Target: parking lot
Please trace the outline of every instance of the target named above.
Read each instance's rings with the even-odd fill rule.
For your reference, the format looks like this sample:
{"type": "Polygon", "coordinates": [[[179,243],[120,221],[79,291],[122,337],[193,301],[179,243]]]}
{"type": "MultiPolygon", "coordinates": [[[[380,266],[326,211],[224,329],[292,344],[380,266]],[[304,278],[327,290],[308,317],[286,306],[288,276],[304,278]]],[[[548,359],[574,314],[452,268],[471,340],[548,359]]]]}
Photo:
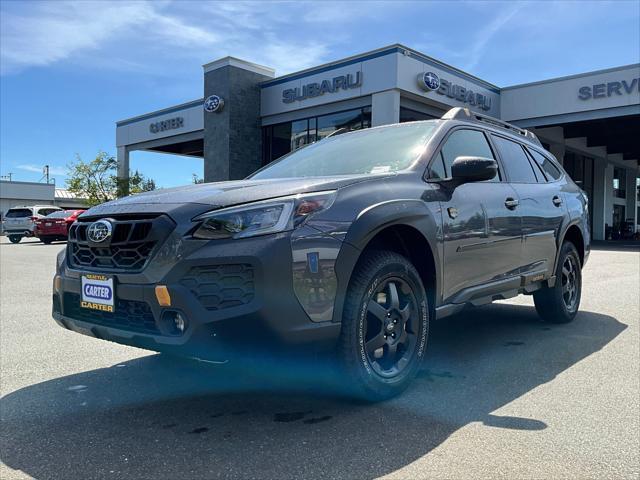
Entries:
{"type": "Polygon", "coordinates": [[[241,372],[230,367],[185,361],[74,334],[57,326],[50,316],[50,292],[56,254],[65,244],[44,245],[28,239],[14,246],[0,236],[1,378],[0,478],[278,478],[555,478],[637,478],[640,474],[640,358],[639,323],[640,253],[634,248],[603,247],[593,252],[585,270],[581,312],[571,325],[547,325],[539,321],[528,297],[472,310],[432,325],[427,358],[418,379],[403,396],[383,404],[365,405],[322,394],[322,386],[312,390],[313,371],[301,380],[298,369],[281,366],[266,379],[258,372],[241,372]]]}

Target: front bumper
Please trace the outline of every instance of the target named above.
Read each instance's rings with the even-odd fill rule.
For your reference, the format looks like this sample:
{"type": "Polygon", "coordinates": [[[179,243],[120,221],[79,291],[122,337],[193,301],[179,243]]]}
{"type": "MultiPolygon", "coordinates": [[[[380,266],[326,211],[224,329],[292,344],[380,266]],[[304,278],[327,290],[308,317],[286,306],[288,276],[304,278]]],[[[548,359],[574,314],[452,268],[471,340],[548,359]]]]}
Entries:
{"type": "Polygon", "coordinates": [[[330,321],[312,322],[294,292],[292,276],[292,251],[291,232],[267,236],[228,241],[201,241],[184,239],[180,242],[197,242],[196,246],[181,247],[175,251],[187,252],[183,258],[178,257],[170,269],[148,269],[162,274],[146,283],[141,282],[140,275],[113,274],[116,299],[115,315],[79,308],[82,271],[70,268],[64,261],[58,269],[58,279],[54,282],[53,317],[62,327],[90,336],[148,349],[217,360],[225,358],[239,346],[260,347],[273,344],[296,346],[313,344],[319,347],[327,347],[333,344],[338,336],[341,324],[330,321]],[[167,312],[179,312],[188,321],[184,333],[179,335],[168,333],[165,324],[167,312]],[[160,306],[155,295],[155,285],[166,285],[171,297],[171,307],[160,306]]]}

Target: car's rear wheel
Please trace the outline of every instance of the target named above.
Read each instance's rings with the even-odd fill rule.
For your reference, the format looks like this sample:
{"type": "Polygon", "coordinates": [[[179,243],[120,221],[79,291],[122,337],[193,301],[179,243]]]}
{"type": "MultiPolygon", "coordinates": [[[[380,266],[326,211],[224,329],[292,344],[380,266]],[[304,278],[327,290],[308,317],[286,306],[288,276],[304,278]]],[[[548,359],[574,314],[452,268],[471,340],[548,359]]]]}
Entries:
{"type": "Polygon", "coordinates": [[[20,242],[22,238],[22,236],[18,235],[9,235],[8,237],[11,243],[12,243],[16,244],[20,242]]]}
{"type": "Polygon", "coordinates": [[[383,400],[399,394],[407,387],[419,369],[426,347],[429,323],[429,310],[427,296],[419,275],[415,268],[405,257],[391,251],[372,251],[364,254],[357,264],[349,284],[343,317],[340,344],[340,356],[347,375],[348,386],[357,397],[373,401],[383,400]]]}
{"type": "Polygon", "coordinates": [[[44,244],[48,244],[47,245],[52,243],[53,239],[52,237],[40,237],[40,239],[44,244]]]}
{"type": "Polygon", "coordinates": [[[581,262],[575,246],[570,242],[564,242],[561,249],[555,275],[556,279],[553,287],[544,288],[534,293],[534,301],[537,312],[545,321],[553,323],[567,323],[572,321],[578,312],[581,296],[581,262]]]}

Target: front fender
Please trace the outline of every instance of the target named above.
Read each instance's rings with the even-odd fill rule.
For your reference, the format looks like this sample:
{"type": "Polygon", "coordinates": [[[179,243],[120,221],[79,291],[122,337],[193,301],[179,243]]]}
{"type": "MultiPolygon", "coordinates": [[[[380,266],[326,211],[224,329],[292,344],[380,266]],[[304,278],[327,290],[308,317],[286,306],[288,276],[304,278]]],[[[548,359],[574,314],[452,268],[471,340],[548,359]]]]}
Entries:
{"type": "Polygon", "coordinates": [[[440,285],[441,255],[438,239],[442,238],[439,205],[434,205],[433,210],[429,204],[421,200],[411,199],[396,199],[382,202],[368,207],[362,211],[348,229],[338,256],[335,270],[338,282],[338,286],[333,318],[333,322],[340,322],[349,281],[356,264],[362,252],[374,237],[386,229],[398,225],[411,227],[420,233],[428,244],[430,251],[424,254],[432,254],[436,268],[436,286],[440,285]]]}

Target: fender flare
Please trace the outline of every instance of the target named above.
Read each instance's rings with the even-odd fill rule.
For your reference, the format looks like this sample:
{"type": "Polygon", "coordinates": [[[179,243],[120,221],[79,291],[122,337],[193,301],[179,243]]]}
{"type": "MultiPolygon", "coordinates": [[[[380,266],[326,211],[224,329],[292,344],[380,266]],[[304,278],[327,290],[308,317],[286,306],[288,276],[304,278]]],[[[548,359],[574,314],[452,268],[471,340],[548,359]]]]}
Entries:
{"type": "Polygon", "coordinates": [[[362,252],[373,238],[378,234],[389,227],[402,225],[413,228],[423,236],[430,249],[434,260],[436,281],[436,299],[441,283],[441,251],[436,247],[441,236],[441,223],[435,217],[434,212],[429,209],[424,201],[416,199],[398,199],[382,202],[368,207],[360,213],[350,227],[345,237],[344,242],[336,262],[336,272],[338,279],[338,293],[336,297],[333,319],[334,322],[341,322],[344,303],[349,281],[362,252]]]}
{"type": "Polygon", "coordinates": [[[562,228],[561,233],[558,237],[557,248],[554,261],[553,268],[551,272],[552,275],[555,275],[560,255],[561,247],[565,239],[567,233],[569,229],[573,226],[577,226],[580,231],[582,238],[583,244],[583,248],[587,248],[584,244],[585,240],[585,236],[582,228],[580,218],[575,218],[569,222],[562,228]]]}

